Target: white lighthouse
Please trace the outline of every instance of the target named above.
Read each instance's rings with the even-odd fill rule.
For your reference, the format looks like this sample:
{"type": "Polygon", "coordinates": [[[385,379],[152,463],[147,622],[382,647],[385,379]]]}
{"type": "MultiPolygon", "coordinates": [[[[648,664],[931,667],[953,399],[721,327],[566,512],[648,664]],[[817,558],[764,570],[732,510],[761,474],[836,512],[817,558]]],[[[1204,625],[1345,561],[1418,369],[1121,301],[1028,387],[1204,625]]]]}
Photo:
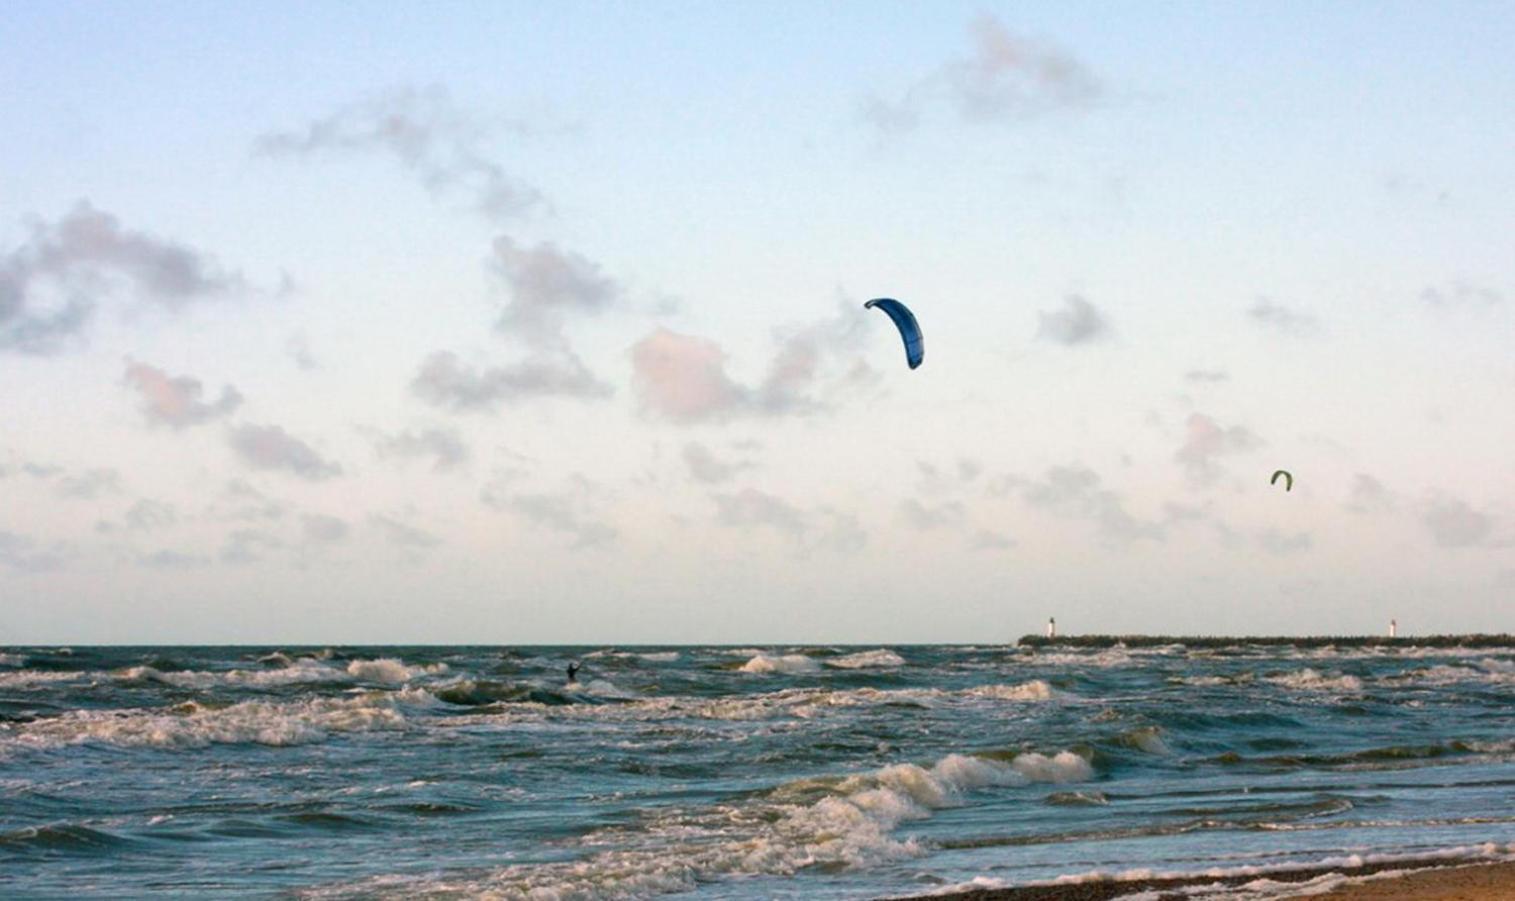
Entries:
{"type": "Polygon", "coordinates": [[[1050,617],[1046,629],[1046,637],[1049,639],[1056,639],[1056,624],[1055,617],[1050,617]]]}
{"type": "Polygon", "coordinates": [[[1397,619],[1391,619],[1388,628],[1388,637],[1392,639],[1397,637],[1397,619]]]}

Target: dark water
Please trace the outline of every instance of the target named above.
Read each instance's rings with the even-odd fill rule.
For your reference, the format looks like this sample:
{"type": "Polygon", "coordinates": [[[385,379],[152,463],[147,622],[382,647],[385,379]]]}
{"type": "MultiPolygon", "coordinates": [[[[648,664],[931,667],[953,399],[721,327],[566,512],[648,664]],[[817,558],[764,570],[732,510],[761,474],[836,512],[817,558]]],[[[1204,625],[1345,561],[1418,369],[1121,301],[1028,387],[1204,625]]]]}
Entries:
{"type": "Polygon", "coordinates": [[[919,892],[965,882],[1020,883],[1078,874],[1279,866],[1332,858],[1432,852],[1504,856],[1515,841],[1515,654],[1508,650],[1219,648],[1019,652],[1008,647],[754,648],[12,648],[0,653],[0,896],[272,895],[593,898],[694,891],[709,897],[860,897],[919,892]],[[582,657],[580,685],[565,685],[564,665],[582,657]]]}

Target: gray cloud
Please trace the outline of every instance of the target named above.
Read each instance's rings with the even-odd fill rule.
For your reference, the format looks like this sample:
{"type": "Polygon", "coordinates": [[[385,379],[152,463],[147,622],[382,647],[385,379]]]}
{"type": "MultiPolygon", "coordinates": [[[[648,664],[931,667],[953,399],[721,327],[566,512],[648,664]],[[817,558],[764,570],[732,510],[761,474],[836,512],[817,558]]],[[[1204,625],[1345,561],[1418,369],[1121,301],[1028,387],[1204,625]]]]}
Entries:
{"type": "Polygon", "coordinates": [[[141,411],[149,424],[166,426],[177,430],[228,415],[237,409],[243,401],[242,395],[231,385],[223,386],[219,398],[212,403],[201,400],[205,389],[199,380],[189,376],[172,377],[162,370],[143,363],[128,360],[123,381],[141,395],[141,411]]]}
{"type": "Polygon", "coordinates": [[[1359,473],[1354,475],[1353,481],[1346,507],[1350,511],[1356,513],[1375,513],[1391,511],[1396,506],[1394,498],[1382,482],[1366,474],[1359,473]]]}
{"type": "Polygon", "coordinates": [[[441,539],[431,533],[390,516],[379,514],[370,514],[366,520],[374,528],[391,544],[409,551],[418,553],[433,549],[441,544],[441,539]]]}
{"type": "Polygon", "coordinates": [[[392,157],[436,197],[452,194],[465,196],[477,212],[496,220],[524,213],[541,203],[540,193],[510,177],[500,165],[488,158],[486,148],[493,134],[503,131],[525,132],[519,123],[481,120],[463,113],[454,105],[445,90],[402,88],[368,100],[351,104],[294,130],[264,134],[254,145],[259,155],[303,157],[325,152],[378,153],[392,157]]]}
{"type": "Polygon", "coordinates": [[[583,399],[597,399],[610,396],[613,388],[595,377],[576,356],[566,352],[558,355],[541,354],[510,366],[479,369],[464,363],[453,352],[439,351],[427,357],[411,384],[412,392],[422,400],[437,407],[459,412],[488,410],[503,402],[546,397],[567,397],[583,399]]]}
{"type": "Polygon", "coordinates": [[[286,352],[299,370],[309,372],[320,368],[320,364],[311,351],[308,341],[303,335],[295,335],[290,338],[286,345],[286,352]]]}
{"type": "Polygon", "coordinates": [[[127,510],[123,518],[129,528],[141,531],[150,531],[171,526],[177,522],[177,512],[173,506],[149,499],[140,499],[127,510]]]}
{"type": "Polygon", "coordinates": [[[1286,335],[1301,337],[1313,335],[1320,331],[1319,321],[1312,315],[1294,310],[1274,302],[1267,298],[1260,298],[1246,311],[1250,319],[1261,326],[1286,335]]]}
{"type": "Polygon", "coordinates": [[[72,499],[91,500],[96,499],[103,495],[119,493],[122,489],[122,480],[118,471],[107,468],[95,468],[76,475],[67,476],[59,480],[55,487],[56,492],[59,496],[72,499]]]}
{"type": "Polygon", "coordinates": [[[70,556],[65,549],[57,546],[45,549],[39,548],[37,542],[32,538],[0,529],[0,566],[24,573],[38,573],[58,570],[64,568],[68,562],[70,556]]]}
{"type": "Polygon", "coordinates": [[[1126,541],[1143,539],[1163,541],[1164,531],[1160,524],[1137,519],[1124,508],[1124,502],[1117,493],[1102,486],[1100,475],[1083,465],[1052,466],[1041,480],[1027,483],[1022,491],[1022,497],[1029,504],[1069,518],[1090,520],[1096,524],[1101,534],[1110,539],[1126,541]]]}
{"type": "Polygon", "coordinates": [[[337,463],[324,459],[305,442],[289,434],[281,427],[273,425],[266,426],[242,425],[229,430],[229,444],[245,465],[255,469],[286,472],[310,480],[321,480],[340,475],[343,470],[337,463]]]}
{"type": "Polygon", "coordinates": [[[351,530],[348,523],[340,518],[322,514],[306,514],[301,517],[303,536],[308,544],[325,545],[339,543],[346,540],[351,530]]]}
{"type": "Polygon", "coordinates": [[[243,479],[234,479],[227,482],[221,496],[207,508],[206,514],[215,520],[238,522],[267,522],[282,519],[287,510],[284,504],[269,497],[243,479]]]}
{"type": "Polygon", "coordinates": [[[1188,371],[1185,375],[1185,379],[1192,382],[1205,383],[1215,383],[1227,381],[1230,377],[1225,371],[1219,370],[1204,370],[1196,369],[1188,371]]]}
{"type": "Polygon", "coordinates": [[[969,55],[953,60],[909,87],[897,102],[871,98],[864,104],[863,117],[887,134],[914,130],[926,110],[939,103],[951,104],[967,122],[1018,121],[1060,110],[1090,107],[1106,94],[1104,87],[1083,63],[1059,48],[1011,33],[998,20],[985,14],[975,19],[969,28],[974,47],[969,55]]]}
{"type": "Polygon", "coordinates": [[[1270,528],[1257,535],[1257,543],[1264,550],[1271,554],[1278,555],[1285,555],[1305,551],[1312,547],[1313,540],[1310,534],[1306,532],[1287,534],[1275,529],[1270,528]]]}
{"type": "Polygon", "coordinates": [[[698,481],[706,483],[720,483],[734,478],[741,471],[753,468],[753,464],[745,461],[733,461],[729,462],[718,459],[708,447],[697,442],[688,442],[683,449],[682,455],[692,477],[698,481]]]}
{"type": "Polygon", "coordinates": [[[987,530],[979,530],[972,537],[970,541],[970,547],[976,550],[995,551],[1001,551],[1010,549],[1016,546],[1017,542],[1010,538],[987,530]]]}
{"type": "Polygon", "coordinates": [[[573,546],[577,548],[599,547],[611,543],[619,533],[608,524],[586,517],[578,511],[579,502],[571,493],[541,494],[515,494],[504,503],[506,508],[539,527],[568,534],[574,538],[573,546]]]}
{"type": "Polygon", "coordinates": [[[835,510],[824,506],[817,514],[821,521],[814,545],[820,549],[843,553],[857,553],[867,545],[868,536],[855,514],[835,510]]]}
{"type": "Polygon", "coordinates": [[[1425,509],[1421,518],[1423,523],[1439,546],[1451,548],[1471,547],[1486,544],[1493,528],[1493,522],[1490,516],[1472,509],[1465,501],[1453,499],[1440,499],[1430,503],[1425,509]]]}
{"type": "Polygon", "coordinates": [[[1431,308],[1442,310],[1449,310],[1467,308],[1486,308],[1501,304],[1505,298],[1501,293],[1491,288],[1475,285],[1459,280],[1443,288],[1427,287],[1420,293],[1420,299],[1431,308]]]}
{"type": "Polygon", "coordinates": [[[720,525],[737,528],[769,527],[796,538],[802,536],[807,529],[806,516],[799,508],[774,495],[750,488],[734,493],[719,493],[711,496],[717,507],[717,521],[720,525]]]}
{"type": "Polygon", "coordinates": [[[282,549],[285,543],[275,535],[255,529],[237,529],[230,533],[220,552],[220,558],[222,562],[234,564],[249,564],[261,562],[267,552],[282,549]]]}
{"type": "Polygon", "coordinates": [[[210,564],[209,557],[172,550],[164,549],[138,556],[137,561],[140,565],[156,569],[188,569],[201,567],[210,564]]]}
{"type": "Polygon", "coordinates": [[[1175,454],[1175,458],[1184,469],[1189,479],[1197,484],[1208,484],[1218,478],[1221,472],[1217,458],[1258,449],[1265,443],[1244,426],[1221,427],[1212,417],[1194,412],[1188,419],[1185,441],[1175,454]]]}
{"type": "Polygon", "coordinates": [[[431,428],[418,431],[409,430],[392,434],[380,432],[372,433],[375,450],[381,457],[405,460],[431,457],[433,469],[438,472],[447,471],[460,467],[469,460],[470,454],[458,430],[449,428],[431,428]]]}
{"type": "Polygon", "coordinates": [[[35,354],[55,353],[84,331],[92,319],[99,300],[124,287],[139,300],[173,311],[200,300],[242,291],[246,286],[240,274],[222,270],[210,256],[187,246],[123,227],[117,218],[82,201],[56,223],[36,222],[26,244],[0,256],[0,349],[35,354]]]}
{"type": "Polygon", "coordinates": [[[679,424],[722,421],[741,416],[768,416],[816,413],[827,409],[831,398],[873,381],[877,374],[860,358],[835,367],[848,350],[859,345],[866,332],[862,312],[843,304],[834,316],[807,324],[775,330],[778,346],[764,379],[755,386],[740,385],[726,373],[726,352],[714,341],[659,328],[632,346],[633,381],[644,414],[679,424]]]}
{"type": "Polygon", "coordinates": [[[494,241],[492,260],[495,270],[510,288],[511,299],[496,325],[500,331],[517,335],[532,346],[556,348],[563,346],[562,328],[564,317],[574,314],[595,314],[610,308],[621,295],[620,285],[602,273],[598,266],[577,253],[561,250],[549,243],[542,243],[533,248],[522,247],[503,235],[494,241]]]}
{"type": "Polygon", "coordinates": [[[966,512],[963,503],[951,501],[928,505],[912,497],[901,502],[899,511],[907,523],[917,530],[931,530],[960,524],[963,520],[966,512]]]}
{"type": "Polygon", "coordinates": [[[1096,307],[1080,295],[1065,296],[1063,308],[1049,312],[1043,311],[1038,313],[1038,325],[1037,336],[1065,346],[1073,346],[1090,343],[1109,333],[1108,323],[1096,307]]]}

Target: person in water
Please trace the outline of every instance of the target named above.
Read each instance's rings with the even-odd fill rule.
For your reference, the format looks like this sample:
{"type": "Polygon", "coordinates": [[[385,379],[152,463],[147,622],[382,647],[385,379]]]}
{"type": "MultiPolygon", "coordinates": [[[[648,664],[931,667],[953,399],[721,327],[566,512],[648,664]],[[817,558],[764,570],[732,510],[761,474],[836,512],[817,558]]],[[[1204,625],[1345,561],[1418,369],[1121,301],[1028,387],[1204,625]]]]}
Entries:
{"type": "Polygon", "coordinates": [[[576,684],[577,682],[576,675],[580,668],[580,663],[576,661],[570,663],[567,669],[567,680],[569,684],[576,684]]]}

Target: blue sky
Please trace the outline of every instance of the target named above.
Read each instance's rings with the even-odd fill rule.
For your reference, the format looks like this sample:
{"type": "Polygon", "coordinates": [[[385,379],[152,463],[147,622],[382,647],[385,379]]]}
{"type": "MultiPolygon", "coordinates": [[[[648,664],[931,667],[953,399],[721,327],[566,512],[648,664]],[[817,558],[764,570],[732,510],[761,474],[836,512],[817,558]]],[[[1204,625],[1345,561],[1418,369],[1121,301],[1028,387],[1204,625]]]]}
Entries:
{"type": "Polygon", "coordinates": [[[1374,633],[1393,615],[1406,631],[1507,630],[1515,573],[1515,359],[1510,355],[1515,284],[1515,82],[1509,6],[1129,5],[1078,4],[458,5],[21,6],[0,39],[0,541],[0,641],[428,641],[546,642],[999,641],[1036,629],[1051,614],[1072,631],[1374,633]],[[884,294],[910,303],[926,331],[927,363],[911,373],[886,319],[861,305],[884,294]],[[1280,467],[1299,480],[1287,495],[1266,481],[1280,467]]]}

